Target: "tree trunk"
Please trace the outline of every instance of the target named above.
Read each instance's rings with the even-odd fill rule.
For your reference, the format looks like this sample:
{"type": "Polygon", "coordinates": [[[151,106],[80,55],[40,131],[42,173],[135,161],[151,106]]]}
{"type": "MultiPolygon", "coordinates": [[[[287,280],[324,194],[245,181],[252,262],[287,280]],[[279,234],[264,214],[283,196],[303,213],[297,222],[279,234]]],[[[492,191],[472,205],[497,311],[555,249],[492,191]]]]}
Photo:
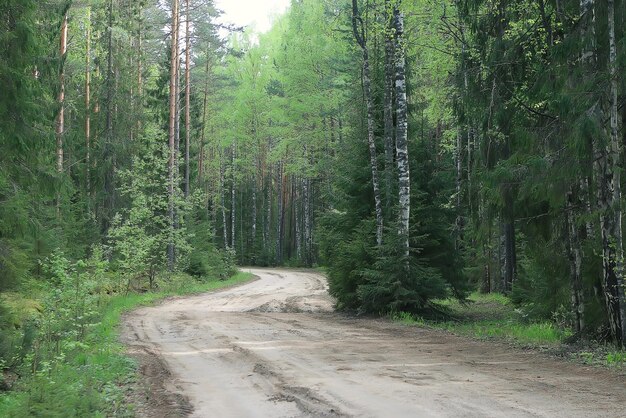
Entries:
{"type": "Polygon", "coordinates": [[[580,202],[575,198],[573,190],[571,188],[567,195],[566,218],[568,241],[568,255],[570,267],[571,299],[571,305],[574,316],[574,328],[578,334],[584,330],[584,301],[582,275],[582,250],[580,244],[580,238],[575,217],[575,205],[580,202]]]}
{"type": "Polygon", "coordinates": [[[200,145],[200,149],[198,159],[198,181],[202,181],[203,177],[204,159],[204,155],[205,137],[206,131],[207,109],[208,99],[209,77],[210,62],[209,57],[210,48],[207,47],[206,61],[205,72],[205,83],[203,97],[202,129],[201,134],[200,145]]]}
{"type": "Polygon", "coordinates": [[[513,214],[513,198],[508,186],[505,186],[504,197],[504,213],[502,214],[503,220],[503,230],[504,248],[503,259],[504,263],[503,288],[504,292],[510,292],[516,279],[517,273],[516,243],[515,222],[513,214]]]}
{"type": "Polygon", "coordinates": [[[219,184],[220,190],[221,204],[222,224],[224,243],[224,247],[227,251],[229,249],[228,228],[227,223],[225,193],[225,161],[222,152],[220,155],[220,179],[219,184]]]}
{"type": "Polygon", "coordinates": [[[252,235],[251,239],[252,245],[252,250],[254,257],[256,254],[256,248],[257,226],[257,217],[258,213],[257,200],[257,190],[258,168],[258,161],[255,157],[255,173],[252,177],[252,235]]]}
{"type": "Polygon", "coordinates": [[[306,266],[309,267],[312,265],[312,235],[311,212],[311,180],[307,178],[303,180],[304,186],[304,236],[305,244],[304,253],[306,266]]]}
{"type": "Polygon", "coordinates": [[[460,249],[463,238],[463,228],[464,226],[462,208],[462,169],[463,171],[462,158],[463,150],[462,131],[457,132],[457,137],[455,150],[456,174],[456,210],[457,214],[456,221],[456,233],[455,246],[458,251],[460,249]]]}
{"type": "Polygon", "coordinates": [[[185,65],[185,136],[185,169],[184,192],[185,199],[189,198],[190,188],[190,92],[191,88],[190,83],[190,15],[189,11],[190,9],[190,0],[186,0],[186,28],[185,65]]]}
{"type": "Polygon", "coordinates": [[[396,104],[396,154],[398,171],[399,193],[399,224],[398,231],[402,241],[403,251],[408,267],[409,247],[409,236],[410,196],[410,175],[408,149],[408,131],[407,110],[406,77],[405,67],[406,63],[404,39],[404,21],[403,15],[396,4],[394,8],[395,49],[395,67],[396,71],[395,80],[396,104]]]}
{"type": "Polygon", "coordinates": [[[235,250],[236,239],[235,241],[236,233],[236,190],[235,186],[236,180],[235,171],[236,151],[236,147],[234,143],[231,149],[231,249],[235,250]]]}
{"type": "Polygon", "coordinates": [[[142,40],[143,19],[142,6],[140,2],[138,16],[138,25],[137,44],[138,48],[137,65],[137,72],[138,94],[137,100],[138,102],[137,129],[138,136],[141,136],[142,132],[143,94],[143,61],[142,57],[143,51],[143,38],[142,40]]]}
{"type": "Polygon", "coordinates": [[[385,158],[385,186],[386,190],[385,197],[385,206],[388,211],[392,205],[393,187],[392,179],[394,172],[394,131],[393,110],[394,97],[393,93],[394,87],[394,66],[395,54],[393,46],[393,13],[390,5],[389,0],[385,0],[385,48],[384,71],[384,136],[385,158]]]}
{"type": "Polygon", "coordinates": [[[382,202],[380,194],[380,190],[375,139],[374,105],[371,90],[371,83],[369,53],[366,41],[365,34],[364,24],[359,14],[357,0],[352,0],[352,19],[353,33],[356,40],[362,50],[363,58],[362,68],[363,74],[363,87],[367,112],[367,120],[368,142],[370,157],[370,163],[375,204],[376,222],[376,241],[378,246],[382,245],[383,233],[383,221],[382,202]]]}
{"type": "MultiPolygon", "coordinates": [[[[176,49],[176,58],[175,63],[177,76],[175,82],[175,147],[174,170],[175,181],[177,185],[176,187],[180,188],[180,131],[181,109],[181,84],[180,67],[181,63],[179,42],[177,42],[176,49]]],[[[180,25],[180,15],[179,20],[178,25],[180,25]]]]}
{"type": "Polygon", "coordinates": [[[62,174],[64,167],[64,157],[63,138],[65,127],[65,62],[67,51],[68,21],[68,12],[66,11],[63,17],[60,36],[60,65],[59,80],[60,88],[58,98],[59,110],[56,127],[56,147],[57,173],[62,174]]]}
{"type": "Polygon", "coordinates": [[[277,165],[278,188],[278,200],[277,223],[276,260],[278,264],[282,263],[283,238],[284,226],[284,183],[282,165],[284,164],[280,160],[277,165]]]}
{"type": "Polygon", "coordinates": [[[176,120],[176,104],[177,100],[176,93],[176,80],[178,77],[178,70],[177,66],[178,56],[178,0],[172,0],[171,51],[170,61],[171,59],[169,94],[169,135],[168,139],[169,149],[168,172],[168,191],[169,197],[168,212],[170,225],[169,226],[168,259],[168,267],[171,272],[174,267],[174,226],[175,222],[174,207],[174,199],[175,201],[174,191],[175,173],[174,168],[176,163],[175,159],[176,155],[175,143],[176,127],[175,118],[176,120]]]}
{"type": "Polygon", "coordinates": [[[113,154],[113,118],[114,106],[113,102],[114,84],[113,55],[113,0],[110,0],[108,6],[108,37],[106,88],[106,132],[103,155],[105,166],[104,184],[105,202],[105,215],[103,218],[103,230],[108,229],[115,203],[114,200],[114,162],[115,157],[113,154]]]}
{"type": "Polygon", "coordinates": [[[302,251],[302,209],[303,205],[301,200],[300,187],[304,188],[302,180],[296,177],[294,181],[294,186],[295,192],[294,196],[295,218],[295,236],[296,256],[299,262],[303,260],[302,251]]]}
{"type": "Polygon", "coordinates": [[[626,343],[626,304],[623,272],[624,259],[622,225],[621,198],[621,145],[618,133],[618,87],[617,56],[615,32],[615,0],[608,0],[609,59],[610,91],[609,97],[610,117],[610,141],[607,151],[606,172],[605,176],[607,196],[606,204],[608,211],[603,229],[608,229],[608,239],[612,254],[607,254],[608,267],[615,271],[609,272],[611,278],[606,282],[617,289],[610,289],[610,294],[618,300],[614,302],[617,306],[618,312],[613,320],[616,321],[619,317],[619,325],[615,327],[616,339],[623,347],[626,343]]]}
{"type": "Polygon", "coordinates": [[[86,151],[85,156],[86,174],[86,194],[88,202],[90,201],[91,189],[91,169],[90,165],[91,155],[91,106],[90,102],[91,98],[91,7],[87,7],[86,26],[86,37],[85,82],[85,146],[86,151]]]}

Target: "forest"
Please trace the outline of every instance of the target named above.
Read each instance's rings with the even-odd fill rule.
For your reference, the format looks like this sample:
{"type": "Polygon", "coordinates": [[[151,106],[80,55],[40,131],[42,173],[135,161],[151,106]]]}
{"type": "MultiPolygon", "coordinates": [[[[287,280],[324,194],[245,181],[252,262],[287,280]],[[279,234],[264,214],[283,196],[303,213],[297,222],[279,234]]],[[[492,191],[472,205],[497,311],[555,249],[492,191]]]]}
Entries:
{"type": "Polygon", "coordinates": [[[626,346],[626,307],[621,179],[626,141],[626,6],[622,0],[294,0],[267,32],[217,23],[221,12],[211,0],[2,0],[0,10],[0,411],[46,411],[55,396],[76,398],[77,415],[114,416],[123,396],[114,382],[130,367],[121,356],[115,357],[121,371],[107,370],[103,350],[92,350],[104,339],[116,346],[110,324],[102,328],[112,300],[121,295],[139,296],[229,280],[239,266],[315,267],[325,270],[338,309],[355,314],[447,316],[445,299],[465,301],[472,292],[503,294],[528,321],[559,322],[573,341],[600,341],[618,348],[626,346]],[[68,384],[75,376],[65,369],[83,367],[99,377],[68,384]],[[59,396],[54,381],[67,380],[59,396]],[[105,393],[86,400],[89,391],[105,393]]]}

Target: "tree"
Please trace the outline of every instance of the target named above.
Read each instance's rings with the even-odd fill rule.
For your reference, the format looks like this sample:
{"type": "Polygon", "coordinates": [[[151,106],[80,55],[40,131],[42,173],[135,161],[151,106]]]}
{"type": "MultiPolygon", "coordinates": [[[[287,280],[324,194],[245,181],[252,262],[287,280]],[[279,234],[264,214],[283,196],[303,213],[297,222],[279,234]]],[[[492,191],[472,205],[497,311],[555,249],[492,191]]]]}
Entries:
{"type": "Polygon", "coordinates": [[[171,33],[170,75],[169,94],[169,134],[168,138],[169,148],[168,173],[169,185],[169,212],[170,224],[168,228],[170,232],[170,240],[168,248],[168,267],[170,271],[174,268],[175,256],[174,236],[175,232],[175,213],[174,209],[175,193],[175,176],[176,152],[175,137],[176,133],[177,103],[178,98],[176,92],[176,87],[178,76],[178,59],[179,51],[178,42],[179,22],[178,0],[172,0],[171,33]]]}
{"type": "MultiPolygon", "coordinates": [[[[363,92],[366,105],[367,123],[367,138],[370,155],[370,166],[372,174],[372,184],[374,191],[375,209],[377,226],[376,235],[376,242],[380,246],[383,240],[383,224],[382,201],[381,197],[379,179],[377,157],[374,132],[375,128],[373,102],[371,87],[371,82],[369,53],[364,22],[359,13],[357,0],[352,0],[352,23],[353,33],[356,40],[362,51],[362,72],[363,92]]],[[[405,183],[401,198],[404,203],[408,205],[408,194],[404,193],[408,190],[405,183]]],[[[402,167],[406,168],[406,159],[403,159],[402,167]]],[[[404,142],[399,146],[404,147],[404,142]]],[[[403,211],[403,217],[407,214],[403,211]]]]}

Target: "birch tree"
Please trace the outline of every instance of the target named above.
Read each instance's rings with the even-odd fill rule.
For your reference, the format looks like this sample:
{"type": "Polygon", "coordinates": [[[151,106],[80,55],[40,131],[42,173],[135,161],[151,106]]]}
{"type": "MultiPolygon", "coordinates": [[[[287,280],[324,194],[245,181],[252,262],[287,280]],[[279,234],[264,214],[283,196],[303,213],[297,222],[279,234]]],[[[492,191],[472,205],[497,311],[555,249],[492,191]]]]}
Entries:
{"type": "MultiPolygon", "coordinates": [[[[376,241],[378,246],[382,245],[383,239],[383,219],[382,202],[380,190],[378,166],[375,139],[375,132],[374,109],[371,87],[370,62],[366,35],[365,24],[359,12],[357,0],[352,0],[352,28],[354,37],[362,52],[362,71],[363,93],[366,106],[367,130],[367,139],[370,155],[370,165],[372,176],[372,185],[374,193],[376,224],[376,241]]],[[[404,167],[408,170],[408,166],[404,167]]]]}

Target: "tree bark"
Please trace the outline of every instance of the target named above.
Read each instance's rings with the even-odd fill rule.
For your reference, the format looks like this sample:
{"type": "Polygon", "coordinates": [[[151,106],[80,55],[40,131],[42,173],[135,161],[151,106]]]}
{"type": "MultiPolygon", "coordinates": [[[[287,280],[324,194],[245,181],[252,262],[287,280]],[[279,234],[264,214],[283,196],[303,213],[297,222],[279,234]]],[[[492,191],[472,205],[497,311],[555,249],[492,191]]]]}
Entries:
{"type": "Polygon", "coordinates": [[[186,200],[189,196],[190,190],[190,93],[191,89],[190,82],[190,50],[191,46],[190,41],[190,0],[186,0],[186,15],[185,46],[185,125],[185,167],[184,196],[186,200]]]}
{"type": "Polygon", "coordinates": [[[312,234],[311,211],[311,180],[307,178],[303,180],[304,186],[304,234],[305,246],[304,250],[305,262],[309,268],[312,264],[312,234]]]}
{"type": "Polygon", "coordinates": [[[114,102],[113,104],[114,84],[113,53],[113,0],[110,0],[108,5],[107,54],[106,96],[106,131],[103,155],[103,159],[105,164],[104,187],[105,199],[105,215],[103,218],[103,230],[108,229],[115,204],[114,197],[115,192],[114,187],[114,161],[115,157],[113,153],[113,122],[114,102]]]}
{"type": "Polygon", "coordinates": [[[231,249],[235,250],[236,224],[236,190],[235,186],[236,180],[235,170],[236,152],[236,147],[233,143],[231,150],[231,249]]]}
{"type": "Polygon", "coordinates": [[[138,94],[137,100],[138,102],[137,129],[138,136],[141,136],[142,127],[143,99],[143,56],[142,58],[143,50],[143,38],[142,40],[143,32],[142,34],[143,26],[143,17],[142,6],[140,2],[139,6],[138,17],[138,24],[137,45],[138,49],[137,64],[137,72],[138,94]]]}
{"type": "Polygon", "coordinates": [[[225,182],[225,164],[224,160],[223,153],[220,153],[220,177],[219,183],[221,202],[222,226],[224,242],[224,247],[227,251],[229,248],[228,230],[227,221],[226,211],[225,182]]]}
{"type": "Polygon", "coordinates": [[[302,251],[302,201],[300,191],[300,187],[304,188],[303,187],[303,181],[297,177],[294,180],[294,187],[295,191],[294,196],[295,218],[295,238],[296,256],[299,261],[303,260],[302,251]]]}
{"type": "Polygon", "coordinates": [[[504,245],[504,291],[508,292],[512,291],[513,285],[516,279],[517,273],[516,235],[515,228],[515,219],[513,213],[513,197],[509,186],[505,186],[504,197],[503,229],[504,245]]]}
{"type": "Polygon", "coordinates": [[[352,20],[353,34],[362,51],[363,59],[362,65],[363,77],[363,87],[366,105],[367,117],[367,132],[370,157],[370,163],[375,204],[376,224],[376,241],[378,246],[382,245],[383,235],[383,219],[382,202],[380,192],[379,178],[375,140],[374,105],[371,90],[371,83],[369,53],[365,36],[364,24],[358,10],[357,0],[352,0],[352,20]]]}
{"type": "Polygon", "coordinates": [[[393,37],[393,14],[389,0],[385,0],[385,47],[384,70],[384,109],[383,113],[384,123],[385,170],[385,186],[386,190],[385,197],[385,201],[386,209],[389,210],[392,204],[393,188],[392,178],[394,173],[394,131],[393,110],[394,97],[393,93],[394,87],[394,63],[395,57],[393,37]]]}
{"type": "Polygon", "coordinates": [[[398,171],[399,195],[399,221],[398,232],[401,238],[404,256],[408,267],[409,248],[409,231],[410,227],[409,223],[410,209],[410,175],[408,149],[408,131],[407,108],[406,79],[406,72],[405,67],[406,63],[404,39],[404,18],[398,7],[399,1],[394,5],[395,51],[395,67],[396,119],[396,155],[398,171]]]}
{"type": "Polygon", "coordinates": [[[209,73],[210,65],[209,54],[211,48],[207,47],[206,59],[205,72],[205,83],[203,97],[203,105],[202,124],[202,128],[200,142],[200,147],[198,159],[198,181],[202,181],[204,173],[203,174],[204,164],[204,151],[206,132],[207,108],[208,100],[209,78],[209,73]]]}
{"type": "Polygon", "coordinates": [[[175,174],[174,167],[176,163],[175,159],[176,155],[175,143],[176,125],[175,120],[177,115],[176,110],[176,104],[177,100],[176,93],[176,80],[178,77],[178,70],[177,66],[178,56],[178,0],[172,0],[171,49],[170,62],[171,60],[169,94],[169,135],[168,139],[169,149],[168,172],[168,190],[169,200],[168,205],[169,229],[168,256],[168,267],[171,272],[174,267],[174,229],[175,225],[174,202],[175,201],[174,190],[175,174]]]}
{"type": "Polygon", "coordinates": [[[583,332],[585,323],[584,318],[584,301],[582,275],[582,251],[580,243],[580,237],[576,223],[575,214],[577,200],[572,189],[569,190],[567,198],[566,215],[566,220],[568,240],[568,255],[570,267],[571,305],[574,316],[574,326],[576,333],[583,332]]]}
{"type": "Polygon", "coordinates": [[[87,7],[86,26],[86,36],[85,81],[85,146],[86,152],[85,156],[86,172],[86,190],[87,200],[90,201],[91,189],[91,136],[91,64],[91,7],[87,7]]]}
{"type": "Polygon", "coordinates": [[[60,61],[59,82],[60,88],[58,97],[59,109],[56,126],[56,154],[57,166],[56,164],[57,173],[62,174],[64,167],[64,155],[63,138],[65,127],[65,62],[67,51],[68,21],[68,12],[66,11],[63,17],[60,34],[60,61]]]}
{"type": "Polygon", "coordinates": [[[282,171],[283,165],[282,161],[279,161],[277,165],[277,175],[278,191],[277,198],[278,196],[277,225],[276,250],[276,260],[278,264],[282,263],[283,238],[284,226],[284,188],[283,169],[282,171]]]}
{"type": "Polygon", "coordinates": [[[615,31],[615,0],[608,0],[609,58],[610,92],[609,96],[610,118],[610,142],[607,150],[606,173],[605,179],[607,183],[607,201],[609,212],[606,217],[608,221],[605,226],[608,230],[609,234],[608,238],[613,254],[607,254],[610,267],[614,268],[615,283],[610,282],[616,289],[611,291],[617,298],[616,304],[619,312],[619,325],[616,330],[616,336],[618,341],[623,347],[626,343],[626,301],[624,293],[624,262],[621,201],[621,144],[618,133],[618,88],[617,55],[615,31]]]}

